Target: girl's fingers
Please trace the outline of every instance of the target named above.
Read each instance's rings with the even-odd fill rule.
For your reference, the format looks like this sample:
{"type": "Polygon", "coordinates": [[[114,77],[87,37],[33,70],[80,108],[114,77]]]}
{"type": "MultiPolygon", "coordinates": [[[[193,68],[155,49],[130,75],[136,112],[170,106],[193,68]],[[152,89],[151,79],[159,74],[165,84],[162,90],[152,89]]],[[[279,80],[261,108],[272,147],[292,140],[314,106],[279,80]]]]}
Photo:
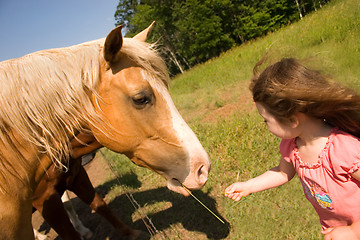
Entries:
{"type": "Polygon", "coordinates": [[[230,193],[232,194],[228,194],[227,197],[235,201],[239,201],[242,197],[242,194],[240,193],[230,193]]]}
{"type": "Polygon", "coordinates": [[[234,197],[234,193],[225,193],[225,196],[229,198],[233,198],[234,197]]]}
{"type": "Polygon", "coordinates": [[[240,201],[242,197],[243,196],[240,196],[233,201],[240,201]]]}
{"type": "Polygon", "coordinates": [[[230,197],[235,193],[232,191],[225,191],[225,196],[232,198],[230,197]]]}
{"type": "Polygon", "coordinates": [[[236,195],[235,193],[232,199],[235,201],[240,201],[243,196],[244,195],[240,193],[236,193],[236,195]]]}
{"type": "Polygon", "coordinates": [[[247,194],[244,195],[243,190],[242,183],[238,182],[236,183],[234,183],[226,188],[225,191],[225,196],[229,198],[235,200],[233,201],[238,201],[244,196],[247,194]]]}
{"type": "Polygon", "coordinates": [[[234,184],[233,184],[229,186],[225,189],[225,193],[228,194],[234,192],[233,188],[234,184]]]}

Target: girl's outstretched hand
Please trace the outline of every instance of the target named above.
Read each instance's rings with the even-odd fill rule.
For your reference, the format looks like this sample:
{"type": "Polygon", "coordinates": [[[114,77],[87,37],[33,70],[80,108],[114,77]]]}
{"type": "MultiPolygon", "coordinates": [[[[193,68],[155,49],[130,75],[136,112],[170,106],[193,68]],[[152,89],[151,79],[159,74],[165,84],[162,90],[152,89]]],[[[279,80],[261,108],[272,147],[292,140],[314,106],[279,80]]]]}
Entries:
{"type": "Polygon", "coordinates": [[[225,196],[234,200],[234,201],[238,201],[243,197],[245,197],[252,193],[252,191],[250,191],[250,187],[248,183],[246,182],[236,182],[229,186],[225,189],[225,196]]]}
{"type": "Polygon", "coordinates": [[[243,197],[245,197],[252,193],[261,191],[279,186],[287,182],[292,179],[296,172],[294,168],[291,163],[286,162],[282,157],[279,164],[279,165],[256,177],[244,182],[236,182],[231,185],[225,189],[225,196],[230,198],[235,201],[239,201],[243,197]]]}

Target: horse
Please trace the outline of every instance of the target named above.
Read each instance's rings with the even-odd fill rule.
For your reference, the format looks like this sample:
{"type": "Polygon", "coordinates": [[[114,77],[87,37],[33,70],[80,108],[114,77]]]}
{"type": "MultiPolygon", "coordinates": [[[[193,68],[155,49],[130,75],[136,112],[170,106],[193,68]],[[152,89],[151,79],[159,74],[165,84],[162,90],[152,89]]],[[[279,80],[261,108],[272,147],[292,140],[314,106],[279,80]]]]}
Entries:
{"type": "Polygon", "coordinates": [[[40,182],[35,192],[32,204],[34,209],[38,210],[51,227],[56,231],[63,240],[80,240],[83,238],[89,238],[90,230],[84,227],[72,207],[71,203],[64,207],[62,202],[63,196],[68,201],[66,189],[76,194],[81,200],[87,204],[96,212],[106,219],[114,228],[120,236],[128,237],[130,239],[135,239],[140,235],[140,231],[132,229],[115,216],[105,202],[95,190],[82,164],[82,156],[89,154],[102,147],[91,134],[79,133],[71,142],[71,158],[70,163],[66,172],[58,168],[53,164],[47,171],[40,182]]]}
{"type": "Polygon", "coordinates": [[[18,59],[7,60],[0,63],[0,230],[2,239],[35,239],[31,223],[32,209],[32,201],[36,188],[49,167],[53,164],[66,169],[69,164],[71,141],[79,132],[89,131],[101,145],[113,151],[124,154],[137,165],[148,168],[164,177],[170,190],[188,196],[189,194],[182,186],[192,189],[201,189],[207,181],[210,168],[209,156],[194,133],[185,122],[176,108],[168,90],[169,76],[164,62],[152,45],[145,42],[147,30],[133,38],[124,38],[121,33],[122,27],[118,25],[104,38],[64,48],[45,50],[26,55],[18,59]]]}

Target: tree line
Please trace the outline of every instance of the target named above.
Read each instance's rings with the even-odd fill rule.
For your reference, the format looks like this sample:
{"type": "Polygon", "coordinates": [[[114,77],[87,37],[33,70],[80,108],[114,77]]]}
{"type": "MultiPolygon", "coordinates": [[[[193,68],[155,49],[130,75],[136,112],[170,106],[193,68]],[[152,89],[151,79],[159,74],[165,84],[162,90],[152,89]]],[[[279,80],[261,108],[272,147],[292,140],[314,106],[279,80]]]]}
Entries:
{"type": "Polygon", "coordinates": [[[174,75],[192,67],[197,64],[202,63],[237,45],[279,29],[302,18],[307,14],[320,8],[331,0],[119,0],[115,15],[116,25],[124,25],[127,37],[131,37],[148,26],[154,19],[156,23],[150,37],[150,42],[157,42],[159,51],[166,60],[171,74],[174,75]]]}

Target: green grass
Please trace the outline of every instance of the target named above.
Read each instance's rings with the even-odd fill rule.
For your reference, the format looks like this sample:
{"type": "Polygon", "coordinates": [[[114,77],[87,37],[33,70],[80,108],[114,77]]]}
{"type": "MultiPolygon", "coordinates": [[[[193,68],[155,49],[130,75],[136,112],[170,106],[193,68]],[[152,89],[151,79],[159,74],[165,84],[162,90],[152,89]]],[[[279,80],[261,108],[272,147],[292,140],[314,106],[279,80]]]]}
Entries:
{"type": "MultiPolygon", "coordinates": [[[[180,196],[165,189],[165,181],[156,174],[148,170],[137,167],[124,158],[107,151],[106,158],[111,160],[124,185],[114,187],[113,196],[129,191],[138,195],[143,207],[158,229],[169,239],[322,239],[318,217],[310,204],[305,198],[299,181],[296,176],[291,182],[281,187],[250,195],[237,203],[223,196],[224,190],[227,186],[235,181],[246,180],[262,173],[278,163],[279,157],[278,147],[280,140],[270,134],[266,129],[252,105],[250,96],[247,88],[254,64],[268,51],[273,59],[292,56],[306,59],[311,67],[322,69],[344,84],[360,91],[360,2],[356,0],[334,0],[322,9],[279,31],[237,47],[206,63],[198,66],[173,79],[170,89],[174,101],[184,118],[197,135],[212,159],[212,168],[208,182],[201,191],[194,191],[194,194],[212,210],[227,221],[227,225],[223,225],[203,208],[193,199],[180,196]],[[234,106],[230,112],[217,119],[211,116],[221,113],[225,106],[234,106]]],[[[139,222],[138,227],[143,228],[139,222]]]]}

